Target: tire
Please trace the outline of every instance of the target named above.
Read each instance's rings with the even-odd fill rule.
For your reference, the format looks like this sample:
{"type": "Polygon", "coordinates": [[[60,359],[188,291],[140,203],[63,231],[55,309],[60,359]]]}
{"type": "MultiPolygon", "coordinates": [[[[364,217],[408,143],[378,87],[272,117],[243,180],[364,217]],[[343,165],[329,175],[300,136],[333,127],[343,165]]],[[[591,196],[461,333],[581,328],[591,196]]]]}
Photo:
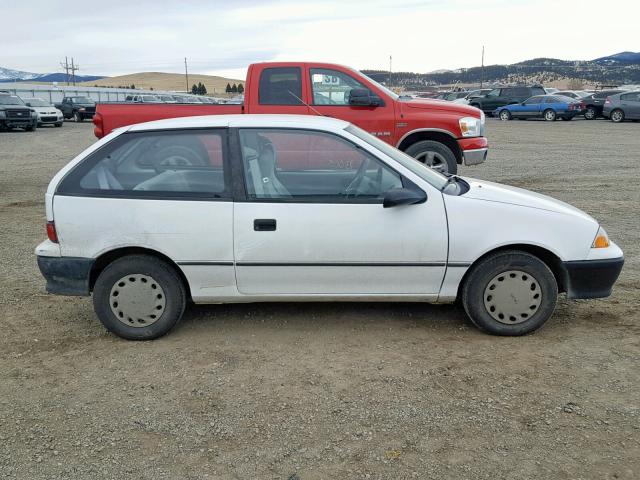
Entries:
{"type": "Polygon", "coordinates": [[[74,112],[73,117],[74,122],[78,123],[82,123],[84,119],[83,119],[82,115],[78,112],[74,112]]]}
{"type": "Polygon", "coordinates": [[[106,328],[116,335],[129,340],[151,340],[162,336],[169,332],[181,319],[186,305],[186,293],[184,284],[173,266],[162,260],[148,255],[129,255],[115,260],[102,271],[96,281],[93,293],[93,301],[95,313],[106,328]]]}
{"type": "Polygon", "coordinates": [[[504,109],[500,111],[499,116],[500,120],[504,121],[508,121],[512,119],[512,115],[511,114],[508,110],[504,109]]]}
{"type": "Polygon", "coordinates": [[[457,162],[454,153],[445,145],[436,141],[426,140],[417,142],[409,146],[404,152],[415,158],[419,161],[442,173],[457,174],[457,162]]]}
{"type": "Polygon", "coordinates": [[[623,110],[619,109],[615,109],[611,112],[610,117],[611,121],[615,123],[620,123],[624,121],[625,115],[623,110]]]}
{"type": "Polygon", "coordinates": [[[462,287],[461,298],[463,306],[472,323],[487,333],[504,336],[517,336],[529,333],[541,327],[552,315],[557,302],[558,288],[554,275],[547,265],[535,256],[525,252],[514,250],[509,250],[492,254],[471,267],[462,287]]]}
{"type": "Polygon", "coordinates": [[[57,122],[59,123],[55,123],[55,127],[62,127],[63,123],[64,122],[57,122]]]}
{"type": "Polygon", "coordinates": [[[36,124],[25,127],[25,131],[30,132],[32,132],[36,130],[36,124]]]}
{"type": "Polygon", "coordinates": [[[585,111],[584,114],[584,118],[588,120],[595,120],[597,117],[597,113],[595,107],[591,106],[588,106],[585,111]]]}
{"type": "Polygon", "coordinates": [[[547,121],[555,121],[557,117],[556,112],[552,109],[548,109],[543,112],[543,118],[547,121]]]}

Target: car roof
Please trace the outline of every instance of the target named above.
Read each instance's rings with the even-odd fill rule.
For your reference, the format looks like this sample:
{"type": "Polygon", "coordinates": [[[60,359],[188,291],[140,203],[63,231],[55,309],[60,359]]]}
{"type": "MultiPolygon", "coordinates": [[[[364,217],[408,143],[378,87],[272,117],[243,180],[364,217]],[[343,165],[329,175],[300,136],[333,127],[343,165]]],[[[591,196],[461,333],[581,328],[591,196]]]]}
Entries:
{"type": "Polygon", "coordinates": [[[132,125],[127,131],[144,131],[151,130],[201,128],[217,127],[260,128],[286,128],[299,127],[332,131],[342,130],[350,124],[345,121],[327,117],[303,115],[242,114],[237,115],[216,115],[183,117],[160,120],[132,125]]]}

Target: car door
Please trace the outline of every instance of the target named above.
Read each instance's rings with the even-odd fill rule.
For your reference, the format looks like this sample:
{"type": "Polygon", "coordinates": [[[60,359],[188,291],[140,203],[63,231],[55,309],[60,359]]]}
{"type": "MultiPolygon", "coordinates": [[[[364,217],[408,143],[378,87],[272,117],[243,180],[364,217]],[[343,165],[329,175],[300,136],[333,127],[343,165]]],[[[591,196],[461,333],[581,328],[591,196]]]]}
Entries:
{"type": "Polygon", "coordinates": [[[640,119],[640,92],[635,92],[631,93],[620,95],[620,106],[624,112],[625,118],[630,119],[640,119]]]}
{"type": "Polygon", "coordinates": [[[366,85],[348,73],[329,68],[313,67],[309,69],[311,96],[311,103],[313,110],[319,114],[341,119],[357,125],[361,128],[392,145],[395,137],[395,115],[393,102],[386,102],[378,96],[366,85]],[[371,95],[379,102],[377,106],[364,106],[350,105],[349,100],[350,92],[355,89],[362,89],[369,90],[371,95]]]}
{"type": "Polygon", "coordinates": [[[242,295],[353,295],[387,296],[396,294],[437,295],[444,275],[447,250],[447,228],[442,196],[437,190],[422,204],[383,209],[382,196],[390,189],[414,184],[363,148],[335,134],[301,129],[240,129],[238,135],[240,163],[243,170],[245,201],[236,202],[234,212],[234,246],[237,286],[242,295]]]}
{"type": "Polygon", "coordinates": [[[530,118],[538,115],[540,108],[541,97],[532,97],[519,104],[513,105],[509,107],[512,112],[512,115],[517,117],[524,118],[530,118]],[[514,115],[514,111],[518,113],[514,115]]]}

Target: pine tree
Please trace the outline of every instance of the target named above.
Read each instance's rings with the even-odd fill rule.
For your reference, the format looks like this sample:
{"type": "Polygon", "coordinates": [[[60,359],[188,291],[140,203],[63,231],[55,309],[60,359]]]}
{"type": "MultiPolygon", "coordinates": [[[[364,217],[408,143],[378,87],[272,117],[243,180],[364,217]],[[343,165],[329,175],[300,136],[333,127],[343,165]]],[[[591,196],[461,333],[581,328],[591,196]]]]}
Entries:
{"type": "Polygon", "coordinates": [[[206,95],[207,93],[207,89],[205,85],[203,83],[201,86],[201,93],[202,95],[206,95]]]}
{"type": "Polygon", "coordinates": [[[232,89],[231,85],[228,83],[227,83],[225,91],[227,93],[231,93],[232,89]]]}
{"type": "Polygon", "coordinates": [[[131,84],[130,88],[133,89],[135,89],[136,88],[134,84],[131,84]]]}
{"type": "Polygon", "coordinates": [[[198,93],[198,87],[194,84],[193,84],[191,89],[191,93],[195,95],[198,93]]]}
{"type": "Polygon", "coordinates": [[[231,92],[234,93],[238,93],[238,88],[236,84],[234,83],[231,88],[231,92]]]}
{"type": "Polygon", "coordinates": [[[243,84],[239,83],[241,84],[238,84],[238,86],[237,90],[239,94],[240,94],[244,93],[244,89],[243,84]]]}

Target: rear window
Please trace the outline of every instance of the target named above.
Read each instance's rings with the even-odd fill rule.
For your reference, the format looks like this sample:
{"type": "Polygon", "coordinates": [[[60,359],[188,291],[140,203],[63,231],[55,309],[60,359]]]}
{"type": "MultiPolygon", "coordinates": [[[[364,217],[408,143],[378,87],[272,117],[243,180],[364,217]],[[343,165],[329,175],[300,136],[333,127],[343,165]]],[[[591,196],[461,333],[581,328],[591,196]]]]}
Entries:
{"type": "Polygon", "coordinates": [[[95,196],[142,197],[192,197],[227,198],[226,177],[224,166],[224,130],[194,130],[188,131],[140,132],[123,134],[82,161],[63,181],[56,193],[65,194],[95,196]]]}
{"type": "Polygon", "coordinates": [[[303,105],[302,100],[302,92],[301,69],[298,67],[281,67],[279,68],[265,68],[261,74],[259,84],[259,103],[263,105],[303,105]]]}
{"type": "Polygon", "coordinates": [[[534,95],[542,95],[546,94],[545,90],[541,87],[532,87],[529,89],[531,93],[529,94],[534,95]]]}

